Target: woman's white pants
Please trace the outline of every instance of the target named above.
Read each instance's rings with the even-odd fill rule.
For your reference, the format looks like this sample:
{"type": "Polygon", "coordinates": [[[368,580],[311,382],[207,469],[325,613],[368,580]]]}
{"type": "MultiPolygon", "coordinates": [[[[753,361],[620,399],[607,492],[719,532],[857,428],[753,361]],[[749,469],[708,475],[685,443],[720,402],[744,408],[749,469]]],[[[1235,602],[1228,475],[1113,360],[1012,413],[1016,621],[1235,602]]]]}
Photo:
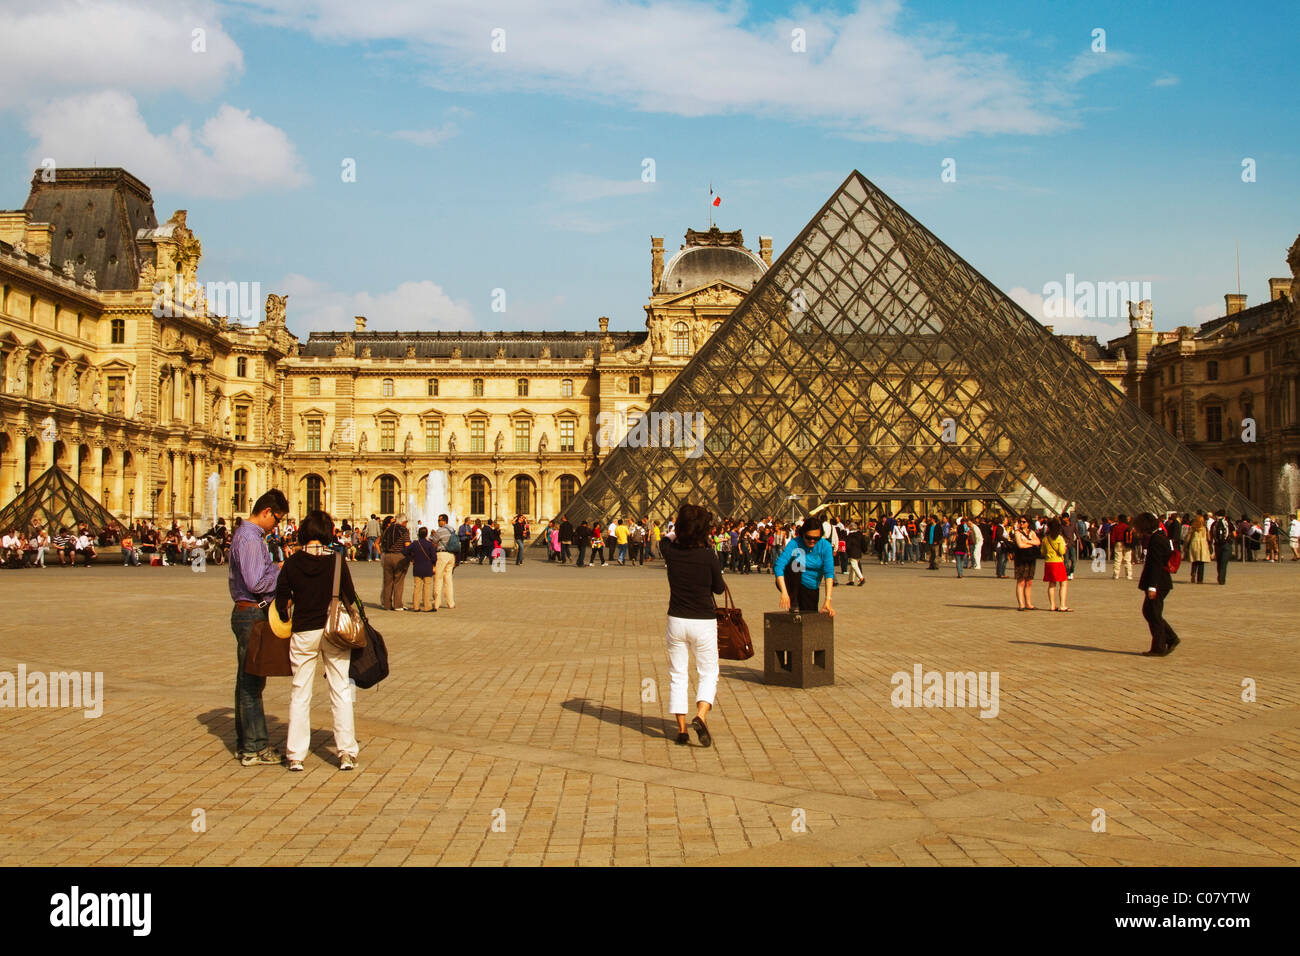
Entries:
{"type": "Polygon", "coordinates": [[[695,699],[712,705],[716,694],[719,671],[716,619],[690,619],[668,616],[666,639],[670,672],[670,713],[685,714],[688,708],[688,677],[689,655],[691,651],[695,652],[698,685],[695,699]]]}
{"type": "Polygon", "coordinates": [[[310,710],[313,683],[317,661],[323,658],[330,691],[336,748],[340,754],[346,753],[355,757],[359,751],[354,731],[352,686],[349,681],[350,652],[322,639],[323,628],[293,633],[290,645],[290,657],[293,673],[286,758],[292,760],[305,760],[310,744],[311,731],[310,710]]]}

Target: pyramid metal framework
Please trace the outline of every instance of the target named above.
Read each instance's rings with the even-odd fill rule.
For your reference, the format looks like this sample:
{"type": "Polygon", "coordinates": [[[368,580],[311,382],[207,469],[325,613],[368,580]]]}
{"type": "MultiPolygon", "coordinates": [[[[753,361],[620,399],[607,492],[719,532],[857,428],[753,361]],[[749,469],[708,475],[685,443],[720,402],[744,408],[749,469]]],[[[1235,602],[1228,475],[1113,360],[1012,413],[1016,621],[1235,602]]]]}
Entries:
{"type": "Polygon", "coordinates": [[[0,512],[0,528],[7,534],[11,528],[26,532],[38,524],[52,533],[62,528],[74,529],[83,522],[96,532],[117,520],[106,508],[84,490],[69,476],[56,466],[51,466],[0,512]]]}
{"type": "Polygon", "coordinates": [[[889,498],[934,497],[940,492],[997,503],[1008,512],[1053,511],[1068,504],[1089,515],[1226,507],[1234,515],[1259,511],[1077,355],[857,171],[853,172],[749,294],[606,457],[566,510],[571,521],[648,516],[671,518],[685,501],[703,505],[722,517],[784,516],[797,499],[802,511],[838,492],[887,492],[889,498]]]}

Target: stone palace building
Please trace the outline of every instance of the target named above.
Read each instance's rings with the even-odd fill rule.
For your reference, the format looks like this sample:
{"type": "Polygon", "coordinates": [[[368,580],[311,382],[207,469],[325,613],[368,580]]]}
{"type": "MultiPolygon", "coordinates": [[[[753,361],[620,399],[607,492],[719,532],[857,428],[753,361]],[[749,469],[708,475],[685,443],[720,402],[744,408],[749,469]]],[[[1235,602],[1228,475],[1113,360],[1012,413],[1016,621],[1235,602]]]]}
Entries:
{"type": "MultiPolygon", "coordinates": [[[[206,526],[212,515],[243,515],[264,489],[282,487],[296,513],[323,506],[339,519],[422,510],[430,470],[447,471],[453,511],[473,517],[552,516],[563,510],[608,451],[597,438],[598,421],[613,419],[620,433],[636,421],[772,264],[771,238],[759,237],[757,254],[746,247],[741,232],[687,230],[681,249],[666,258],[663,238],[651,238],[651,282],[643,331],[611,333],[603,316],[589,332],[388,332],[370,329],[361,315],[352,328],[298,338],[288,330],[286,298],[268,294],[256,325],[224,318],[249,290],[234,283],[204,283],[197,274],[203,248],[181,209],[159,224],[148,186],[121,168],[37,170],[23,208],[0,212],[0,502],[8,502],[53,465],[123,520],[142,516],[206,526]]],[[[1273,280],[1270,301],[1247,310],[1243,296],[1229,296],[1227,314],[1198,328],[1153,332],[1149,302],[1135,307],[1128,336],[1103,344],[1092,338],[1068,337],[1072,348],[1263,509],[1287,508],[1276,480],[1285,464],[1300,462],[1300,417],[1297,413],[1300,343],[1293,280],[1273,280]],[[1255,421],[1255,441],[1241,441],[1244,419],[1255,421]]],[[[1300,253],[1292,247],[1289,263],[1300,276],[1300,253]]]]}

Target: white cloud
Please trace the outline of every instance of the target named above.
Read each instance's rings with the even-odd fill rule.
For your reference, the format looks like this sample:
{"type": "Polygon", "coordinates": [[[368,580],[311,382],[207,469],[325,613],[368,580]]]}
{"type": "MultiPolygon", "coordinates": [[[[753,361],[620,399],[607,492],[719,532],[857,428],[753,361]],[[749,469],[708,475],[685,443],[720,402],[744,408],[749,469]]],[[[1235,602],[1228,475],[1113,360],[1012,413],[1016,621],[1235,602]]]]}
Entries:
{"type": "Polygon", "coordinates": [[[148,128],[132,95],[115,91],[70,96],[34,107],[25,124],[37,143],[29,154],[33,166],[50,156],[60,166],[99,165],[123,166],[155,188],[199,196],[231,197],[266,188],[296,187],[308,181],[295,147],[283,131],[246,111],[224,104],[195,131],[186,121],[167,133],[154,134],[148,128]]]}
{"type": "Polygon", "coordinates": [[[1159,77],[1153,82],[1153,86],[1160,87],[1166,87],[1180,84],[1180,77],[1176,75],[1167,73],[1159,77]]]}
{"type": "Polygon", "coordinates": [[[1129,330],[1127,320],[1109,322],[1083,317],[1077,313],[1073,302],[1067,299],[1060,299],[1060,305],[1063,316],[1046,316],[1044,295],[1030,291],[1023,287],[1014,287],[1006,294],[1042,325],[1051,325],[1055,334],[1082,335],[1095,335],[1101,343],[1126,334],[1129,330]]]}
{"type": "Polygon", "coordinates": [[[393,138],[408,142],[421,147],[432,148],[458,135],[460,131],[456,124],[448,122],[439,127],[414,130],[399,130],[391,134],[393,138]]]}
{"type": "Polygon", "coordinates": [[[470,330],[476,327],[472,309],[465,301],[452,299],[441,286],[429,280],[406,281],[389,291],[374,295],[368,292],[348,292],[332,288],[327,284],[299,274],[288,274],[275,291],[290,297],[286,305],[287,320],[290,330],[304,339],[310,331],[352,331],[355,326],[355,315],[365,315],[368,321],[368,331],[470,330]]]}
{"type": "Polygon", "coordinates": [[[0,83],[0,109],[24,105],[37,97],[59,97],[79,90],[100,89],[106,85],[146,95],[173,89],[195,96],[211,95],[244,68],[241,51],[222,26],[215,4],[201,0],[44,0],[40,3],[0,0],[0,63],[4,64],[4,81],[0,83]],[[204,52],[194,52],[196,28],[203,30],[204,52]]]}
{"type": "Polygon", "coordinates": [[[564,201],[579,202],[631,195],[643,195],[653,191],[655,184],[651,182],[643,182],[640,177],[640,169],[638,165],[635,176],[624,179],[602,178],[584,174],[572,174],[556,177],[551,181],[551,188],[564,201]]]}
{"type": "Polygon", "coordinates": [[[1206,305],[1198,306],[1193,309],[1194,324],[1199,325],[1223,316],[1225,313],[1225,306],[1223,302],[1217,302],[1206,305]]]}
{"type": "Polygon", "coordinates": [[[1007,56],[959,39],[954,32],[923,24],[903,27],[900,0],[862,0],[849,12],[804,9],[768,22],[756,22],[747,5],[681,0],[649,4],[609,0],[560,0],[542,5],[529,0],[504,0],[490,5],[429,4],[421,0],[391,0],[381,5],[356,4],[353,0],[262,0],[258,8],[267,21],[333,42],[389,41],[400,43],[427,66],[426,82],[440,89],[556,93],[612,102],[645,111],[696,117],[740,113],[818,124],[848,133],[933,140],[976,133],[1044,133],[1060,128],[1064,122],[1041,109],[1042,85],[1024,76],[1007,56]],[[808,52],[792,51],[792,30],[805,30],[808,52]],[[505,52],[492,52],[492,30],[505,29],[505,52]]]}

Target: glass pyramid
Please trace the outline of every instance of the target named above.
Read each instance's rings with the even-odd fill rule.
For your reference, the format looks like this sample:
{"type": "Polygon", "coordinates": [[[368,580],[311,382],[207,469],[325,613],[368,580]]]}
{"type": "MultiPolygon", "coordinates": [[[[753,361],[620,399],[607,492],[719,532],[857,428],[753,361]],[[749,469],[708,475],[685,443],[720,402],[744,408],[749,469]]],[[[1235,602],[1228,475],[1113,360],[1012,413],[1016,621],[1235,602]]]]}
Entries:
{"type": "Polygon", "coordinates": [[[785,516],[843,496],[981,500],[1005,512],[1054,511],[1066,504],[1089,515],[1226,507],[1231,514],[1255,513],[1257,509],[1060,341],[856,170],[626,435],[612,449],[566,510],[571,521],[648,516],[671,519],[684,501],[703,505],[720,517],[785,516]]]}
{"type": "Polygon", "coordinates": [[[93,534],[118,520],[69,476],[56,466],[51,466],[0,512],[0,528],[7,534],[12,528],[26,533],[36,526],[44,527],[51,535],[64,528],[75,530],[79,523],[86,523],[93,534]]]}

